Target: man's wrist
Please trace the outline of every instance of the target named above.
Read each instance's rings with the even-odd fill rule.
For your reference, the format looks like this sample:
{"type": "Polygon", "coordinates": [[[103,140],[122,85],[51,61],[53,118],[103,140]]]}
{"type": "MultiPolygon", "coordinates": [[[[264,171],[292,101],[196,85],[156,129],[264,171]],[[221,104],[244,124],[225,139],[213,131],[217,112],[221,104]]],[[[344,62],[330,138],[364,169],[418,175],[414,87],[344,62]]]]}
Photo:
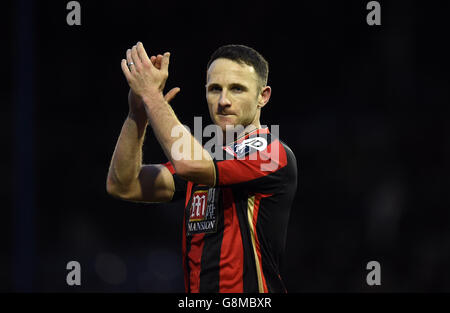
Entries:
{"type": "Polygon", "coordinates": [[[165,101],[164,96],[162,91],[158,89],[159,90],[150,90],[148,91],[144,94],[142,96],[143,101],[145,106],[148,108],[159,105],[165,103],[165,101]]]}
{"type": "Polygon", "coordinates": [[[144,110],[137,112],[130,110],[128,113],[128,118],[135,121],[139,126],[146,126],[148,122],[148,117],[146,113],[145,108],[144,110]]]}

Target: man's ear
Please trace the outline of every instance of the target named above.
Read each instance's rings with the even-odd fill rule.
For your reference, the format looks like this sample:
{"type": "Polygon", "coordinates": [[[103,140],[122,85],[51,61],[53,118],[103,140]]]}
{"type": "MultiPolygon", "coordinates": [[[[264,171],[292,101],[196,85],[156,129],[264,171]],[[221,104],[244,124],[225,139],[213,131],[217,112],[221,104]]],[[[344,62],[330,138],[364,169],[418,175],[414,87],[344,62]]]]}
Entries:
{"type": "Polygon", "coordinates": [[[258,96],[258,103],[257,107],[260,108],[264,107],[269,100],[271,95],[271,88],[270,86],[266,86],[262,88],[260,93],[258,96]]]}

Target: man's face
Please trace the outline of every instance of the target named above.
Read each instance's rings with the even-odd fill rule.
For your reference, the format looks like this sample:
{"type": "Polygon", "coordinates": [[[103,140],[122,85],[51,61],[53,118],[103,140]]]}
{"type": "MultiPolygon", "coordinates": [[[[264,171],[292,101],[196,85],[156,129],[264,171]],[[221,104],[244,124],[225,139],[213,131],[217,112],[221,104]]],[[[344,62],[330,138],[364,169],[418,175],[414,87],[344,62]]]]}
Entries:
{"type": "Polygon", "coordinates": [[[258,110],[259,86],[258,77],[253,67],[245,64],[241,64],[228,59],[220,58],[214,61],[210,66],[207,72],[206,97],[210,114],[212,121],[224,131],[226,130],[226,125],[232,125],[234,126],[241,125],[245,127],[257,120],[259,123],[259,108],[258,110]]]}

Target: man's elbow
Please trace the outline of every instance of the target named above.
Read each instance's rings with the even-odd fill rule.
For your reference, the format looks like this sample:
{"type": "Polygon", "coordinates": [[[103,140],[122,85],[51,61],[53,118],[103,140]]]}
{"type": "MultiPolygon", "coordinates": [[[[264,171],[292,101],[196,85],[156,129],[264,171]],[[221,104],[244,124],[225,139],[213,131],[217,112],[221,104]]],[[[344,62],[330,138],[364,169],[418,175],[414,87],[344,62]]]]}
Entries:
{"type": "Polygon", "coordinates": [[[108,176],[106,182],[106,191],[109,195],[114,197],[118,197],[118,189],[114,181],[108,176]]]}
{"type": "Polygon", "coordinates": [[[123,199],[126,200],[127,198],[127,191],[126,193],[123,187],[122,187],[109,176],[108,177],[106,183],[106,190],[109,195],[115,198],[123,199]]]}
{"type": "Polygon", "coordinates": [[[117,199],[138,203],[159,203],[170,202],[172,199],[174,191],[170,189],[157,190],[149,188],[142,191],[142,193],[133,185],[135,187],[124,187],[114,183],[115,182],[107,181],[106,186],[106,190],[109,195],[117,199]]]}

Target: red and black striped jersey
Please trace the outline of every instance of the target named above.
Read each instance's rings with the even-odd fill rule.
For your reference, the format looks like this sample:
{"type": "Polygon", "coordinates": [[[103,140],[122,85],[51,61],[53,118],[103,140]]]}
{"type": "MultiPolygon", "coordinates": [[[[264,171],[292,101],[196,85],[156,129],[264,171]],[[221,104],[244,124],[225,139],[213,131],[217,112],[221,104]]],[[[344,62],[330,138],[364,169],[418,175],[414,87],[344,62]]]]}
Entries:
{"type": "Polygon", "coordinates": [[[183,231],[183,259],[185,278],[185,287],[187,292],[287,292],[280,274],[280,265],[285,246],[289,216],[297,185],[297,166],[294,154],[284,143],[270,133],[266,127],[252,132],[223,147],[223,155],[214,159],[216,174],[216,182],[214,188],[185,181],[176,175],[170,163],[165,164],[173,174],[176,189],[172,200],[185,196],[185,203],[183,231]]]}

